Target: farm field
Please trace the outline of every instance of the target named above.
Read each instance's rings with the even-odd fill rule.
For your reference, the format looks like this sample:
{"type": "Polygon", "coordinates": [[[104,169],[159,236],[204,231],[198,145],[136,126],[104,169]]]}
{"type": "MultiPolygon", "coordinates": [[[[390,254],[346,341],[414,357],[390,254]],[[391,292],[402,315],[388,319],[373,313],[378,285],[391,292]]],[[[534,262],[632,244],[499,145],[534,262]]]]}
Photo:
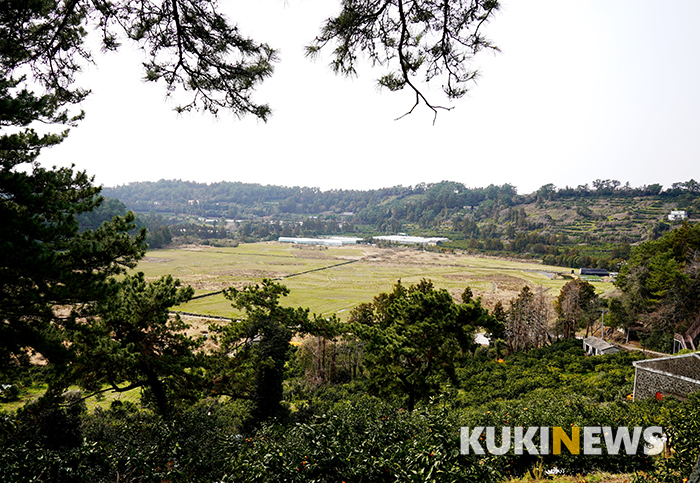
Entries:
{"type": "MultiPolygon", "coordinates": [[[[322,247],[266,242],[240,245],[234,248],[199,246],[149,251],[136,269],[151,279],[170,274],[193,287],[197,296],[219,291],[230,286],[239,288],[269,278],[279,280],[290,289],[291,294],[282,301],[283,305],[307,307],[314,313],[327,316],[334,314],[344,320],[355,305],[371,301],[377,293],[389,291],[399,278],[405,284],[413,284],[424,278],[432,280],[437,287],[448,289],[457,299],[467,285],[490,308],[499,300],[506,302],[517,295],[525,284],[535,289],[539,286],[544,288],[548,297],[553,299],[568,280],[572,269],[502,259],[428,252],[412,247],[380,248],[368,245],[356,245],[340,247],[322,247]]],[[[196,299],[175,309],[196,314],[234,317],[238,315],[221,293],[196,299]]],[[[595,286],[601,294],[613,290],[611,282],[596,282],[595,286]]]]}

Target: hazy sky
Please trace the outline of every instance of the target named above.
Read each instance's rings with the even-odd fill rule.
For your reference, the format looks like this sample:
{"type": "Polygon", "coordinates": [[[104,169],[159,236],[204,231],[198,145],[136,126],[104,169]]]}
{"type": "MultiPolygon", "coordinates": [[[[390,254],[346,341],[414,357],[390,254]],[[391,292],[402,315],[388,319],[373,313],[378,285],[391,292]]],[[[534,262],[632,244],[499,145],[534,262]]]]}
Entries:
{"type": "MultiPolygon", "coordinates": [[[[628,181],[634,186],[659,182],[665,185],[700,177],[700,4],[695,0],[585,0],[502,1],[503,7],[489,26],[488,35],[503,53],[496,55],[486,52],[476,60],[482,76],[467,97],[455,102],[455,110],[440,113],[434,126],[431,111],[423,107],[400,121],[393,120],[412,106],[413,94],[377,91],[375,79],[381,72],[364,69],[359,79],[347,79],[330,73],[328,54],[313,62],[303,57],[303,46],[312,40],[322,21],[338,9],[338,2],[326,0],[221,0],[221,7],[243,32],[280,50],[281,64],[258,92],[256,100],[270,103],[274,114],[267,124],[252,118],[237,120],[224,112],[217,120],[206,114],[175,115],[162,86],[141,82],[140,54],[130,50],[98,57],[98,66],[89,68],[79,80],[93,92],[83,106],[88,116],[63,144],[44,154],[40,161],[47,165],[76,165],[105,186],[163,179],[178,179],[202,182],[237,181],[266,184],[312,186],[324,189],[362,189],[452,180],[474,187],[507,183],[515,185],[520,193],[528,193],[547,183],[575,186],[600,178],[628,181]]],[[[428,93],[440,97],[439,85],[428,93]]]]}

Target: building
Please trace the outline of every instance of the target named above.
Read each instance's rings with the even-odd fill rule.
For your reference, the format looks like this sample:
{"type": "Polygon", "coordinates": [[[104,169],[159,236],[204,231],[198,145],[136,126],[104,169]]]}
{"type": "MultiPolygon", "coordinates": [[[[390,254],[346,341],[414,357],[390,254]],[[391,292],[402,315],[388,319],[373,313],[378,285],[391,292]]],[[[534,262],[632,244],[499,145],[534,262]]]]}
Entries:
{"type": "Polygon", "coordinates": [[[405,234],[398,234],[400,235],[384,236],[377,236],[373,237],[373,240],[406,245],[436,245],[451,241],[447,238],[441,237],[429,237],[409,236],[405,234]]]}
{"type": "Polygon", "coordinates": [[[681,221],[687,219],[687,212],[682,210],[677,210],[679,211],[671,211],[671,212],[668,216],[668,220],[671,221],[681,221]]]}
{"type": "Polygon", "coordinates": [[[336,236],[329,238],[332,240],[336,240],[340,241],[344,245],[361,243],[364,239],[363,238],[351,237],[337,236],[336,236]]]}
{"type": "Polygon", "coordinates": [[[311,245],[339,246],[343,245],[342,241],[338,240],[328,239],[304,238],[288,237],[279,237],[278,241],[282,243],[289,243],[311,245]]]}
{"type": "Polygon", "coordinates": [[[309,238],[287,237],[279,237],[278,241],[282,243],[289,243],[313,245],[335,246],[339,246],[351,244],[355,244],[363,240],[362,238],[346,237],[318,238],[309,238]]]}
{"type": "Polygon", "coordinates": [[[589,268],[581,268],[580,271],[580,275],[584,276],[588,275],[593,276],[597,276],[606,277],[610,275],[607,269],[589,268]]]}
{"type": "Polygon", "coordinates": [[[635,368],[635,378],[633,399],[635,400],[653,397],[662,398],[668,396],[684,399],[690,394],[700,390],[700,353],[687,354],[632,362],[635,368]]]}
{"type": "Polygon", "coordinates": [[[613,344],[607,342],[597,337],[592,336],[584,339],[583,342],[583,348],[587,355],[591,355],[595,356],[598,355],[611,354],[619,352],[619,349],[613,344]]]}

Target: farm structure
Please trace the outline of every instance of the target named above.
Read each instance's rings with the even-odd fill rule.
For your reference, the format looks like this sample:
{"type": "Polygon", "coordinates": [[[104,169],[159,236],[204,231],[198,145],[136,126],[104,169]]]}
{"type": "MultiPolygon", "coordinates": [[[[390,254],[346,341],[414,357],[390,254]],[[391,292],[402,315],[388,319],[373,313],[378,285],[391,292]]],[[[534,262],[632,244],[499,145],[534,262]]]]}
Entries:
{"type": "Polygon", "coordinates": [[[696,353],[687,354],[633,362],[635,369],[634,400],[656,397],[660,399],[667,396],[685,399],[689,394],[700,390],[700,354],[696,353]]]}
{"type": "Polygon", "coordinates": [[[402,234],[401,235],[381,236],[377,236],[373,237],[373,240],[406,245],[436,245],[451,241],[447,238],[443,237],[428,237],[410,236],[402,234]]]}
{"type": "Polygon", "coordinates": [[[609,271],[607,269],[589,268],[581,268],[580,271],[580,275],[584,276],[586,275],[597,276],[606,277],[610,275],[609,271]]]}
{"type": "Polygon", "coordinates": [[[597,337],[592,336],[584,339],[583,342],[583,348],[587,355],[598,355],[611,354],[619,352],[619,349],[613,344],[607,342],[597,337]]]}
{"type": "Polygon", "coordinates": [[[279,237],[278,241],[282,243],[289,243],[313,245],[340,246],[351,244],[355,244],[359,241],[363,240],[360,238],[344,237],[324,238],[307,238],[285,237],[279,237]]]}

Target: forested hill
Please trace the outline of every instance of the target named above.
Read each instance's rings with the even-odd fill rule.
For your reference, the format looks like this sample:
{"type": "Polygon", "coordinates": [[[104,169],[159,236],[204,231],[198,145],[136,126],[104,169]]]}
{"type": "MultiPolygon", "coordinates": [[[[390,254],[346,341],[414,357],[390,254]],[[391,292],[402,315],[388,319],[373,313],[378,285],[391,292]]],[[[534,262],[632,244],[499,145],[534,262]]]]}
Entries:
{"type": "MultiPolygon", "coordinates": [[[[544,185],[534,193],[521,195],[513,184],[491,185],[484,188],[469,188],[461,183],[448,181],[404,187],[400,186],[371,190],[334,190],[322,191],[318,188],[273,186],[235,182],[203,183],[175,180],[161,180],[157,182],[136,182],[125,185],[102,189],[105,196],[119,199],[134,211],[192,215],[221,218],[282,217],[286,214],[307,215],[353,215],[359,223],[377,224],[385,220],[414,223],[427,227],[468,212],[468,218],[491,218],[505,209],[518,207],[535,216],[529,222],[546,215],[546,208],[556,209],[574,206],[575,218],[594,219],[601,218],[596,205],[608,203],[617,204],[631,209],[630,216],[649,214],[649,207],[657,208],[661,216],[668,205],[691,212],[699,212],[700,183],[693,180],[675,183],[665,191],[659,183],[635,188],[615,180],[596,180],[591,184],[557,189],[553,184],[544,185]]],[[[545,217],[539,222],[546,225],[549,220],[545,217]]]]}
{"type": "Polygon", "coordinates": [[[112,188],[104,188],[103,195],[121,200],[131,209],[138,212],[151,211],[176,214],[195,214],[203,216],[233,218],[246,215],[267,216],[284,213],[306,215],[326,213],[351,213],[358,215],[364,210],[372,211],[375,207],[413,202],[418,205],[440,205],[451,209],[478,205],[487,199],[500,200],[511,205],[517,197],[515,187],[508,185],[499,186],[491,185],[486,188],[466,188],[462,183],[446,182],[434,184],[420,184],[413,187],[398,186],[371,190],[334,190],[322,191],[317,188],[275,186],[234,182],[222,182],[209,184],[175,180],[162,180],[157,182],[137,182],[112,188]]]}
{"type": "Polygon", "coordinates": [[[141,213],[151,213],[147,221],[179,226],[174,233],[206,238],[227,237],[242,241],[273,240],[280,236],[319,236],[345,233],[363,236],[404,232],[412,234],[442,234],[452,240],[442,246],[446,249],[456,249],[539,258],[548,264],[570,267],[595,266],[617,271],[630,252],[630,245],[657,238],[681,221],[669,221],[670,211],[683,210],[694,223],[700,210],[700,184],[693,180],[675,183],[668,190],[657,184],[634,188],[614,180],[596,180],[591,185],[559,188],[547,183],[534,193],[521,195],[511,184],[470,189],[461,183],[447,181],[410,187],[399,186],[374,190],[336,190],[322,191],[316,188],[268,186],[227,182],[209,184],[162,180],[158,182],[140,182],[103,190],[104,195],[121,200],[128,208],[141,213]],[[197,226],[206,218],[217,224],[218,228],[197,226]]]}

